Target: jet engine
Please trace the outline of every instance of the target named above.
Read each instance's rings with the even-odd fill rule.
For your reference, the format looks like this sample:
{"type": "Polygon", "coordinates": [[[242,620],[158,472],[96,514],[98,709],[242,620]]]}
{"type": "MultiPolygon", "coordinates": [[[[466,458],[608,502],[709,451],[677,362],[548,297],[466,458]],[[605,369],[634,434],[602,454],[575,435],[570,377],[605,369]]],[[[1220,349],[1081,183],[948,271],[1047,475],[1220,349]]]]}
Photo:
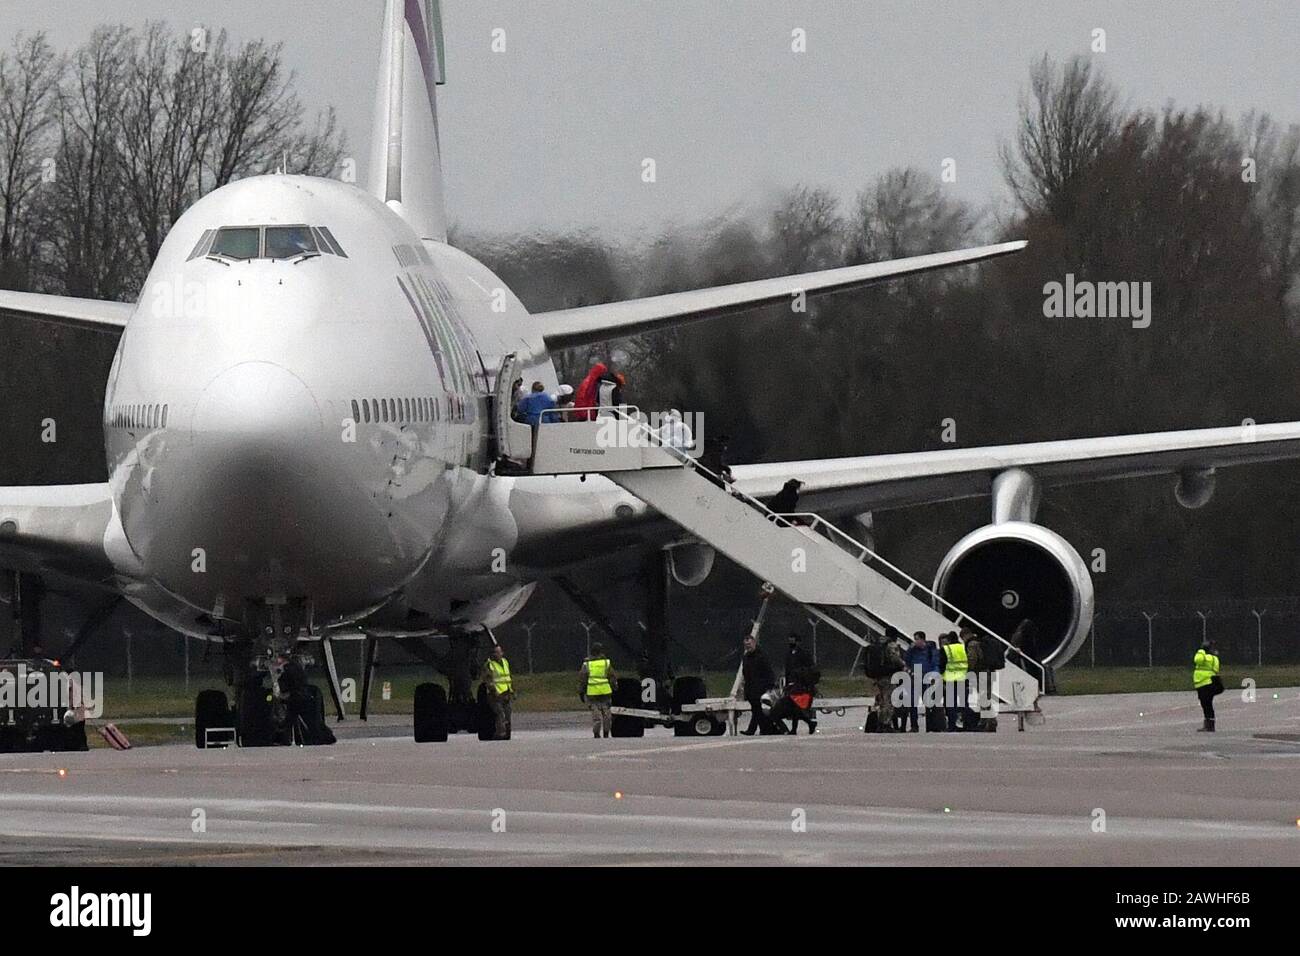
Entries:
{"type": "Polygon", "coordinates": [[[1077,551],[1059,535],[1039,525],[1020,521],[1008,521],[983,527],[963,537],[943,559],[936,574],[934,590],[953,606],[1008,640],[1024,621],[1022,648],[1030,657],[1057,668],[1072,657],[1087,637],[1093,619],[1094,591],[1089,571],[1077,551]]]}
{"type": "Polygon", "coordinates": [[[699,542],[690,542],[672,546],[667,550],[672,576],[679,584],[689,587],[695,587],[703,583],[713,568],[716,552],[712,546],[699,542]]]}
{"type": "Polygon", "coordinates": [[[1175,489],[1176,500],[1184,509],[1199,509],[1210,501],[1215,491],[1216,477],[1214,468],[1186,470],[1180,473],[1175,489]]]}

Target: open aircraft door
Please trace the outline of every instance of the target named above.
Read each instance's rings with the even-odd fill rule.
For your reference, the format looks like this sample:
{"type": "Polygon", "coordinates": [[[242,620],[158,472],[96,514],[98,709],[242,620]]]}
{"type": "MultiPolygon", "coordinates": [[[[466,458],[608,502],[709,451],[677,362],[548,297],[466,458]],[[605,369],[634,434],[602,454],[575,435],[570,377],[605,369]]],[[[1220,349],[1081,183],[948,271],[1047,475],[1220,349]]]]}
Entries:
{"type": "Polygon", "coordinates": [[[514,352],[504,357],[497,376],[493,407],[493,423],[498,458],[505,458],[521,464],[527,464],[532,454],[532,430],[527,424],[516,421],[511,417],[514,407],[514,384],[520,377],[522,363],[514,352]]]}

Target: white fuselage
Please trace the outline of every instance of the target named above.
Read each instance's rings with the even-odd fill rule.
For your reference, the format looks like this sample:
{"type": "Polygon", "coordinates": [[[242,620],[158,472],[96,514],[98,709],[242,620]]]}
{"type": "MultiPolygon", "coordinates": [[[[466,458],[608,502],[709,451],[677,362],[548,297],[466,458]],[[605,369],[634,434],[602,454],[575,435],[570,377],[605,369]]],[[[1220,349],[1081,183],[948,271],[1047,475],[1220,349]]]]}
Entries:
{"type": "Polygon", "coordinates": [[[555,372],[539,340],[527,337],[526,310],[484,265],[442,243],[422,242],[398,214],[361,190],[329,179],[267,175],[228,185],[201,200],[177,222],[157,257],[113,362],[105,402],[105,436],[113,500],[135,572],[125,591],[134,602],[170,625],[192,634],[232,633],[247,602],[309,601],[318,626],[360,619],[483,623],[464,611],[467,603],[487,601],[478,618],[523,602],[528,587],[493,559],[514,547],[517,531],[503,481],[485,475],[488,451],[487,401],[502,354],[526,355],[529,376],[555,386],[555,372]],[[238,260],[193,254],[207,229],[288,224],[327,227],[345,255],[238,260]]]}

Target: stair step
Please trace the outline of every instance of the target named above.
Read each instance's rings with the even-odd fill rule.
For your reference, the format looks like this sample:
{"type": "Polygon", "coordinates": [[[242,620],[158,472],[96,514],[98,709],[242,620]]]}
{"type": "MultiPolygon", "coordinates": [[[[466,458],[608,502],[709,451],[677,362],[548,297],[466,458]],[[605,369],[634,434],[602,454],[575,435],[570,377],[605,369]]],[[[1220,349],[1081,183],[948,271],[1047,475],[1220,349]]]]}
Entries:
{"type": "MultiPolygon", "coordinates": [[[[968,625],[1012,648],[1004,638],[970,620],[931,591],[816,514],[775,515],[761,503],[730,488],[681,451],[658,446],[656,433],[630,418],[622,424],[625,446],[609,447],[608,436],[597,436],[597,423],[567,423],[539,428],[534,468],[548,473],[599,472],[813,613],[860,646],[885,633],[889,625],[906,636],[921,630],[932,636],[968,625]]],[[[1003,711],[1036,712],[1041,680],[1011,660],[996,674],[995,691],[1003,711]]],[[[1041,665],[1022,655],[1025,664],[1043,674],[1041,665]]]]}

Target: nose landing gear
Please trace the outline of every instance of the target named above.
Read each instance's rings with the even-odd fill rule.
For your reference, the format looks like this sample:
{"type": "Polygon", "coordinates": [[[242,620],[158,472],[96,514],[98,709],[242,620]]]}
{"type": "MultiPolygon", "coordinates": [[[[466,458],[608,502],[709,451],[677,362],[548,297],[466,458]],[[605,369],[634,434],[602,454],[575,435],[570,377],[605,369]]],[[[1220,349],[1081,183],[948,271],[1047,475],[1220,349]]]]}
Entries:
{"type": "Polygon", "coordinates": [[[195,706],[195,741],[198,749],[235,743],[242,747],[333,744],[336,738],[325,722],[324,694],[307,679],[306,667],[316,661],[300,647],[299,634],[310,627],[310,607],[304,600],[280,604],[249,603],[242,636],[225,644],[225,676],[233,691],[234,706],[230,708],[225,692],[207,689],[199,694],[195,706]]]}

